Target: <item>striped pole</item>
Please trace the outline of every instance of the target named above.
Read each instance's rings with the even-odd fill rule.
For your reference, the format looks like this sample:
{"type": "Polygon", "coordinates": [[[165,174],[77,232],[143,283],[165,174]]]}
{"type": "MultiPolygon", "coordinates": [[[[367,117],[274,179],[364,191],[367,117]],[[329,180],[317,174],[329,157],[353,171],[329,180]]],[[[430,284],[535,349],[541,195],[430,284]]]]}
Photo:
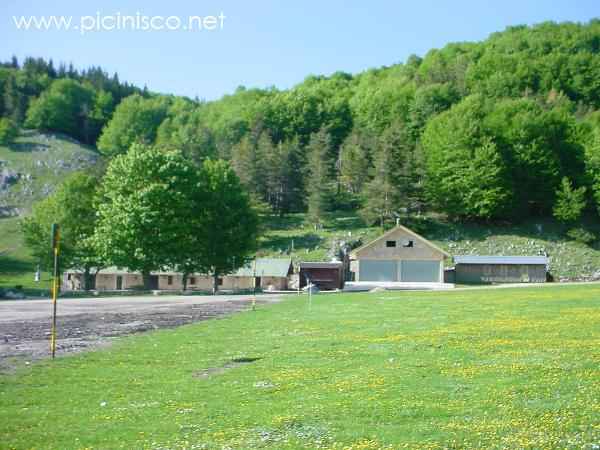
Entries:
{"type": "Polygon", "coordinates": [[[53,224],[51,229],[52,235],[52,249],[54,260],[52,287],[52,295],[53,311],[52,320],[51,343],[51,353],[53,360],[55,357],[56,348],[57,322],[56,318],[57,314],[57,300],[59,285],[59,258],[60,226],[57,224],[53,224]]]}

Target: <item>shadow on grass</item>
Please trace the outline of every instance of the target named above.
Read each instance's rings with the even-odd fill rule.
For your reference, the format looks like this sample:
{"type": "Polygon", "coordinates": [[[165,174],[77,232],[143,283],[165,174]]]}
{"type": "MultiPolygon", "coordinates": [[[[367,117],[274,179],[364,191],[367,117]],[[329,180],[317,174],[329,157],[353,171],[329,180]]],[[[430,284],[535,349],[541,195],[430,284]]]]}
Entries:
{"type": "Polygon", "coordinates": [[[35,267],[33,263],[26,261],[10,256],[4,255],[0,255],[0,273],[4,274],[17,275],[31,273],[35,271],[35,267]]]}
{"type": "Polygon", "coordinates": [[[261,217],[262,221],[262,225],[265,230],[290,230],[300,228],[302,227],[304,220],[304,214],[289,214],[282,217],[275,215],[265,215],[261,217]]]}
{"type": "Polygon", "coordinates": [[[346,231],[348,230],[352,231],[361,228],[365,228],[366,226],[364,222],[361,218],[357,216],[353,216],[345,215],[346,216],[333,217],[328,220],[326,224],[326,228],[331,228],[337,231],[346,231]]]}
{"type": "Polygon", "coordinates": [[[38,151],[46,151],[52,147],[47,144],[35,142],[25,141],[26,142],[20,141],[22,142],[15,142],[8,145],[8,147],[11,151],[23,153],[30,153],[38,151]]]}

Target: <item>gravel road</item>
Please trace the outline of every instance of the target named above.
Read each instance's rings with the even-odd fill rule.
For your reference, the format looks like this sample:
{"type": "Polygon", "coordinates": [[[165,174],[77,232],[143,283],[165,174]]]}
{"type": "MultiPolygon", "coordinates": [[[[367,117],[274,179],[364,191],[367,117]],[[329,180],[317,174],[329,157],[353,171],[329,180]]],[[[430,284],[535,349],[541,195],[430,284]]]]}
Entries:
{"type": "MultiPolygon", "coordinates": [[[[162,328],[169,328],[218,317],[251,308],[252,296],[237,295],[233,296],[221,295],[216,296],[158,296],[58,299],[58,332],[57,355],[62,356],[72,353],[106,346],[119,336],[162,328]]],[[[10,372],[19,367],[49,356],[49,341],[50,337],[52,304],[49,299],[37,300],[0,301],[0,372],[10,372]]],[[[281,295],[257,295],[257,306],[280,301],[281,295]]]]}

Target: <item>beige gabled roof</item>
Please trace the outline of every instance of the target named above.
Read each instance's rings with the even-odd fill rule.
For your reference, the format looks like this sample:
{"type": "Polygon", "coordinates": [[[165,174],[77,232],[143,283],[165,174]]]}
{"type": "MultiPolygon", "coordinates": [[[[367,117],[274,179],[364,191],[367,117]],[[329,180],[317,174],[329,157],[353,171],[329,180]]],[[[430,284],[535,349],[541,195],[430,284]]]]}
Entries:
{"type": "Polygon", "coordinates": [[[430,247],[441,253],[447,257],[451,257],[451,255],[445,251],[422,236],[411,230],[401,225],[396,225],[396,226],[375,239],[355,249],[350,252],[350,257],[355,258],[357,253],[365,249],[386,238],[397,230],[401,230],[411,235],[417,239],[423,242],[430,247]]]}

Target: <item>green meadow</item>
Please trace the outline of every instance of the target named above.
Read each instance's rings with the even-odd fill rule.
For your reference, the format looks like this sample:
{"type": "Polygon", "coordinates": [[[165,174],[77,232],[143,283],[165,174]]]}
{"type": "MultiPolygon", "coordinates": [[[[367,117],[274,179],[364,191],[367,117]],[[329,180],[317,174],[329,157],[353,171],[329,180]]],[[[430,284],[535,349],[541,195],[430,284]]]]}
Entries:
{"type": "Polygon", "coordinates": [[[0,376],[0,449],[317,449],[434,449],[451,448],[566,449],[597,448],[600,443],[600,285],[584,285],[510,289],[477,289],[449,292],[393,292],[358,294],[326,294],[314,296],[310,310],[306,296],[287,296],[283,302],[211,321],[119,339],[108,349],[36,363],[14,374],[0,376]]]}

